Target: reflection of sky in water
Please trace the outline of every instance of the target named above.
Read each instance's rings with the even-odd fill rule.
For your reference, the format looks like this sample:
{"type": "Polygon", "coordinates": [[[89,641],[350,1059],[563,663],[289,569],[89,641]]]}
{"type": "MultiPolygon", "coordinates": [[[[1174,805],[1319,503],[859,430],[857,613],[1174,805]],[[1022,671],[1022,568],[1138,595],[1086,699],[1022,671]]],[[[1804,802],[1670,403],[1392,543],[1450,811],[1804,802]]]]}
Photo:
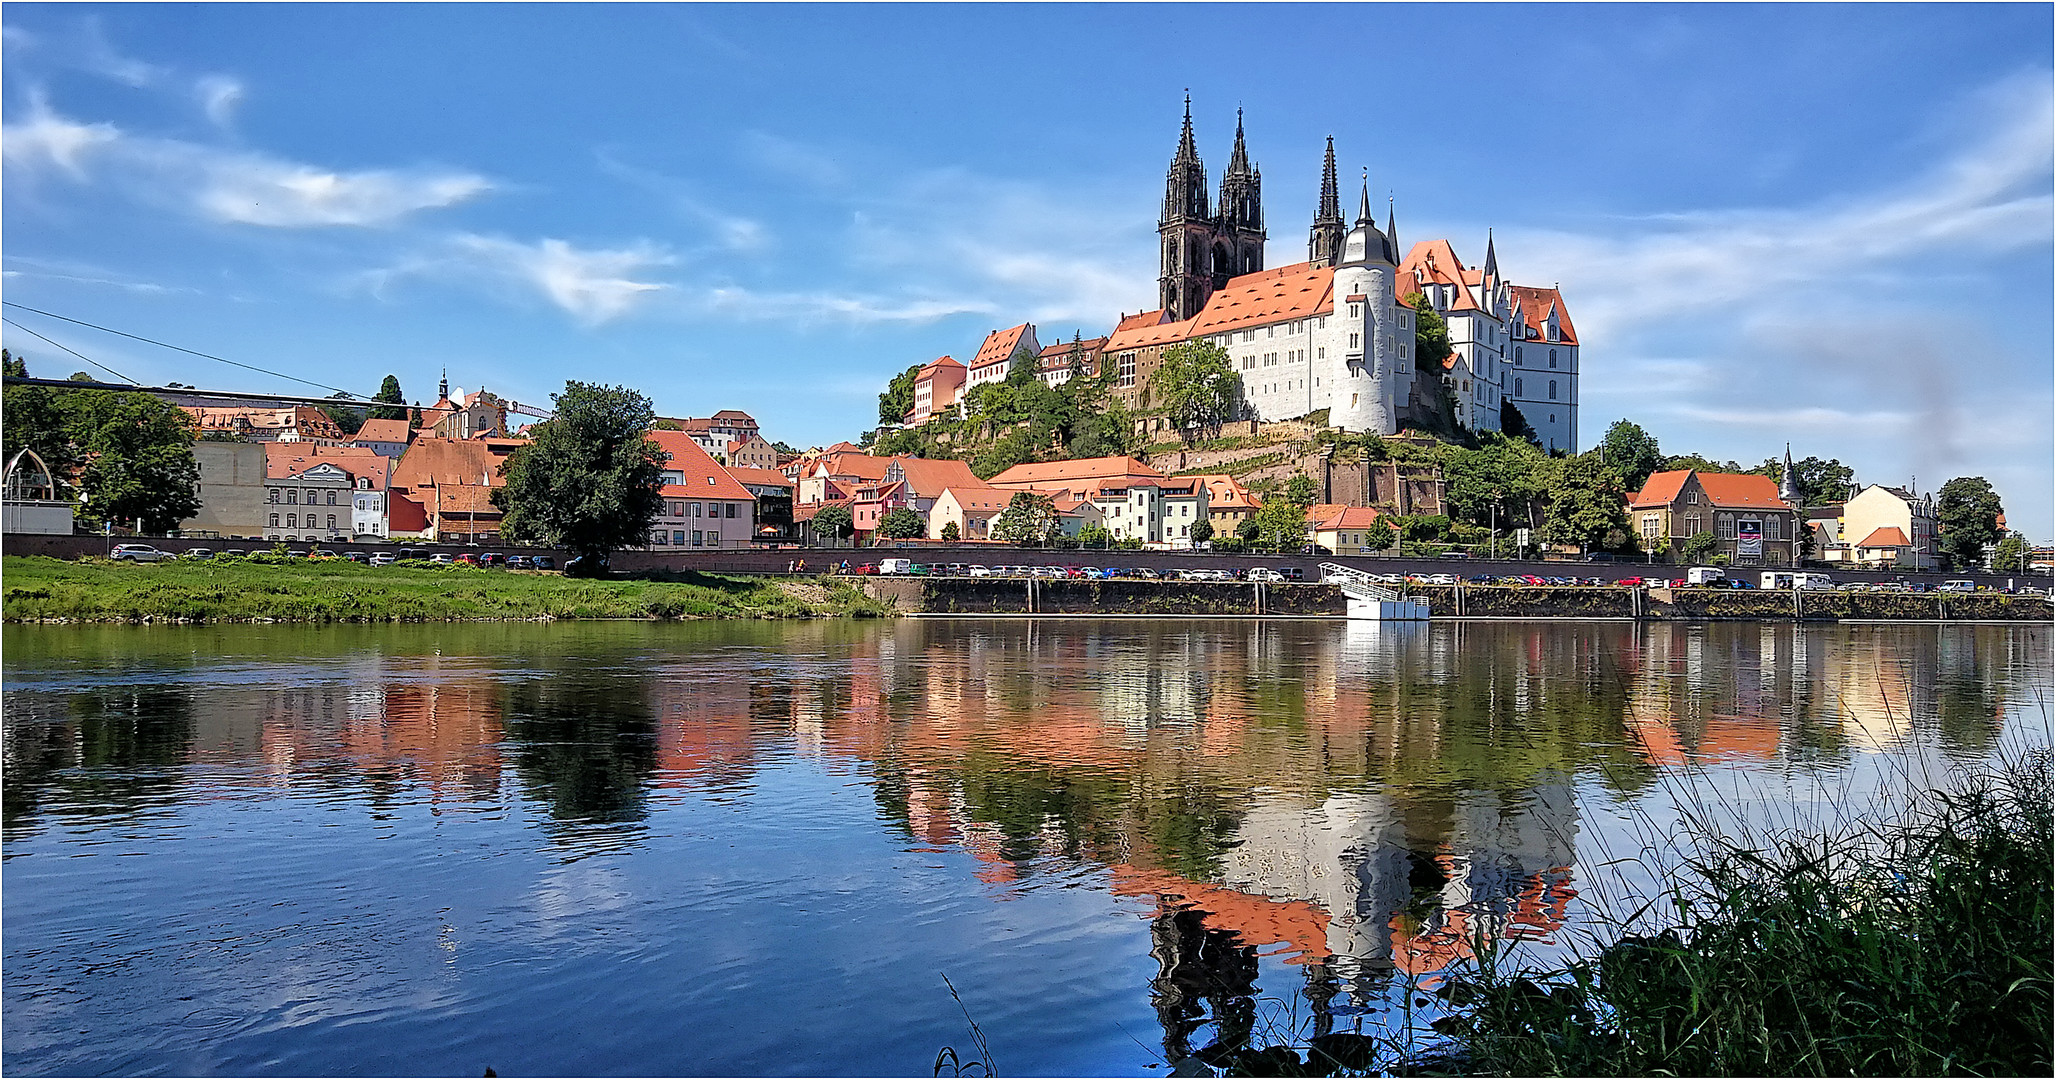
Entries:
{"type": "Polygon", "coordinates": [[[1011,1072],[1137,1072],[1156,1055],[1267,1023],[1347,1026],[1391,1012],[1390,984],[1463,960],[1479,932],[1545,955],[1606,927],[1673,859],[1680,803],[1736,831],[1840,821],[2006,747],[2048,744],[2048,628],[1730,624],[907,620],[888,624],[6,631],[6,1067],[12,1071],[334,1072],[909,1073],[969,1035],[938,974],[948,974],[1011,1072]]]}

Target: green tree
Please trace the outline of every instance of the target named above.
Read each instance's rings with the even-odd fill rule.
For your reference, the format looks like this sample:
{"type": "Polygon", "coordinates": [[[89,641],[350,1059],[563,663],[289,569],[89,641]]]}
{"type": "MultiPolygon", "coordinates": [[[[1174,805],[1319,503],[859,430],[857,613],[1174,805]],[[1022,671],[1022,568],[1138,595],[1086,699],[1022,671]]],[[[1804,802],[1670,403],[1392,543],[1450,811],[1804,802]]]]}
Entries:
{"type": "Polygon", "coordinates": [[[1680,471],[1689,469],[1703,472],[1726,473],[1741,473],[1745,471],[1734,461],[1721,462],[1706,458],[1698,454],[1670,455],[1663,466],[1663,471],[1680,471]]]}
{"type": "Polygon", "coordinates": [[[907,415],[913,410],[915,402],[915,383],[922,364],[914,364],[890,380],[886,391],[879,395],[878,419],[880,424],[901,424],[906,422],[907,415]]]}
{"type": "Polygon", "coordinates": [[[1150,384],[1152,393],[1167,411],[1180,434],[1189,442],[1200,432],[1217,430],[1233,413],[1239,383],[1226,350],[1207,339],[1182,341],[1166,350],[1161,363],[1150,384]]]}
{"type": "Polygon", "coordinates": [[[379,390],[373,399],[387,404],[370,408],[368,419],[395,420],[404,420],[409,417],[400,383],[396,375],[388,374],[384,379],[379,390]]]}
{"type": "Polygon", "coordinates": [[[1446,321],[1424,294],[1417,292],[1406,295],[1403,301],[1416,312],[1415,366],[1420,370],[1440,375],[1443,361],[1453,353],[1446,321]]]}
{"type": "Polygon", "coordinates": [[[1381,518],[1375,522],[1365,533],[1364,542],[1371,550],[1383,551],[1388,550],[1397,542],[1398,532],[1391,524],[1381,518]]]}
{"type": "Polygon", "coordinates": [[[1441,467],[1446,484],[1445,499],[1453,517],[1484,528],[1511,528],[1529,525],[1534,509],[1545,501],[1547,493],[1542,484],[1542,471],[1548,458],[1534,443],[1487,431],[1480,434],[1480,446],[1475,450],[1453,447],[1445,449],[1441,467]]]}
{"type": "Polygon", "coordinates": [[[1694,565],[1706,563],[1718,548],[1719,544],[1717,536],[1711,531],[1702,531],[1682,540],[1677,553],[1682,564],[1694,565]]]}
{"type": "Polygon", "coordinates": [[[1213,539],[1214,533],[1214,527],[1209,520],[1201,520],[1192,525],[1190,539],[1195,543],[1205,543],[1213,539]]]}
{"type": "MultiPolygon", "coordinates": [[[[1853,495],[1854,470],[1835,459],[1824,460],[1811,456],[1794,463],[1795,483],[1798,488],[1801,508],[1844,502],[1853,495]]],[[[1776,459],[1766,459],[1763,465],[1754,471],[1771,478],[1782,486],[1784,479],[1783,463],[1776,459]]]]}
{"type": "MultiPolygon", "coordinates": [[[[0,464],[11,460],[24,448],[31,449],[42,458],[60,485],[72,485],[74,471],[82,461],[68,429],[65,406],[73,392],[47,387],[17,385],[6,387],[0,398],[0,444],[4,444],[4,451],[0,451],[0,464]]],[[[24,360],[0,350],[8,376],[27,378],[28,374],[24,360]]]]}
{"type": "Polygon", "coordinates": [[[1111,548],[1114,537],[1104,525],[1095,522],[1084,525],[1078,535],[1078,539],[1083,547],[1095,549],[1111,548]]]}
{"type": "Polygon", "coordinates": [[[1509,401],[1502,401],[1500,410],[1501,416],[1501,431],[1504,435],[1539,446],[1539,438],[1517,406],[1509,401]]]}
{"type": "Polygon", "coordinates": [[[1998,520],[2003,513],[2001,498],[1983,477],[1958,477],[1945,483],[1938,494],[1936,506],[1940,551],[1957,570],[1983,566],[1986,546],[1996,544],[2002,536],[1998,520]]]}
{"type": "Polygon", "coordinates": [[[1254,517],[1258,541],[1279,550],[1296,550],[1306,543],[1306,507],[1285,497],[1275,497],[1265,502],[1254,517]]]}
{"type": "Polygon", "coordinates": [[[994,539],[1023,543],[1047,542],[1058,530],[1060,520],[1050,497],[1026,491],[1015,493],[1008,505],[994,521],[991,530],[994,539]]]}
{"type": "Polygon", "coordinates": [[[1549,460],[1547,490],[1551,492],[1541,535],[1549,542],[1596,548],[1618,547],[1627,540],[1629,526],[1624,489],[1618,474],[1602,462],[1596,451],[1573,457],[1549,460]]]}
{"type": "Polygon", "coordinates": [[[59,392],[57,405],[70,446],[67,456],[75,465],[76,483],[83,495],[75,517],[91,527],[106,524],[129,525],[148,533],[165,533],[199,512],[199,471],[191,450],[195,439],[192,421],[184,411],[146,393],[78,390],[59,392]]]}
{"type": "Polygon", "coordinates": [[[4,348],[0,348],[0,373],[8,377],[27,378],[28,374],[24,360],[16,357],[4,348]]]}
{"type": "Polygon", "coordinates": [[[1318,485],[1305,473],[1295,473],[1283,486],[1280,497],[1304,509],[1312,506],[1318,501],[1319,493],[1318,485]]]}
{"type": "Polygon", "coordinates": [[[961,529],[956,521],[952,520],[945,523],[940,533],[940,539],[949,542],[956,542],[961,540],[961,529]]]}
{"type": "Polygon", "coordinates": [[[880,537],[890,539],[911,539],[923,536],[925,531],[920,516],[910,508],[898,507],[886,513],[880,520],[877,533],[880,537]]]}
{"type": "Polygon", "coordinates": [[[817,538],[823,538],[832,543],[846,540],[854,534],[854,517],[848,505],[825,505],[811,520],[812,531],[817,538]]]}
{"type": "MultiPolygon", "coordinates": [[[[320,405],[321,410],[341,429],[346,436],[355,436],[361,428],[368,416],[368,408],[336,404],[320,405]]],[[[346,398],[352,396],[340,391],[330,396],[334,398],[346,398]]]]}
{"type": "Polygon", "coordinates": [[[1609,427],[1600,445],[1606,462],[1617,472],[1629,491],[1639,491],[1651,474],[1662,468],[1664,461],[1657,439],[1631,420],[1621,419],[1609,427]]]}
{"type": "Polygon", "coordinates": [[[1999,571],[2025,573],[2027,569],[2027,564],[2030,548],[2024,536],[2017,532],[2011,532],[1998,542],[1992,560],[1992,570],[1999,571]]]}
{"type": "Polygon", "coordinates": [[[1235,533],[1237,537],[1247,543],[1255,543],[1261,534],[1261,528],[1254,514],[1240,521],[1236,527],[1235,533]]]}
{"type": "Polygon", "coordinates": [[[981,479],[988,479],[1016,465],[1036,460],[1030,435],[1025,429],[1011,432],[989,445],[975,456],[970,465],[972,472],[981,479]]]}
{"type": "Polygon", "coordinates": [[[503,532],[515,541],[540,541],[566,547],[583,556],[603,556],[612,549],[645,544],[663,503],[659,493],[665,457],[659,445],[647,437],[655,418],[649,399],[633,389],[567,381],[564,392],[552,395],[554,417],[532,428],[530,444],[516,450],[500,469],[507,483],[492,495],[504,512],[503,532]]]}

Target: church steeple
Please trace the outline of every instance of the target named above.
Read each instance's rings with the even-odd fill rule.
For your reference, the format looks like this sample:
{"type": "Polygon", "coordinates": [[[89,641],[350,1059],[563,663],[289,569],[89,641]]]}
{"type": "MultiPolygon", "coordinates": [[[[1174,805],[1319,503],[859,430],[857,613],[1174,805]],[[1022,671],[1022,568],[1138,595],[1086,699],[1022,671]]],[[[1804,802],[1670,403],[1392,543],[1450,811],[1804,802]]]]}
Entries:
{"type": "Polygon", "coordinates": [[[1801,508],[1802,497],[1796,482],[1796,471],[1793,464],[1789,442],[1785,449],[1785,454],[1782,481],[1779,494],[1780,499],[1788,505],[1796,509],[1801,508]]]}
{"type": "Polygon", "coordinates": [[[1196,149],[1188,94],[1185,100],[1185,111],[1179,144],[1167,175],[1166,197],[1160,224],[1186,219],[1201,219],[1209,216],[1205,168],[1196,149]]]}
{"type": "Polygon", "coordinates": [[[1218,234],[1229,242],[1228,265],[1214,267],[1215,284],[1217,288],[1233,276],[1261,269],[1264,232],[1260,186],[1260,172],[1254,168],[1247,152],[1241,110],[1238,109],[1236,135],[1230,163],[1223,177],[1218,204],[1218,234]]]}
{"type": "Polygon", "coordinates": [[[1325,154],[1319,206],[1310,230],[1309,245],[1309,261],[1316,268],[1332,266],[1340,259],[1346,227],[1340,208],[1333,137],[1329,135],[1325,154]]]}

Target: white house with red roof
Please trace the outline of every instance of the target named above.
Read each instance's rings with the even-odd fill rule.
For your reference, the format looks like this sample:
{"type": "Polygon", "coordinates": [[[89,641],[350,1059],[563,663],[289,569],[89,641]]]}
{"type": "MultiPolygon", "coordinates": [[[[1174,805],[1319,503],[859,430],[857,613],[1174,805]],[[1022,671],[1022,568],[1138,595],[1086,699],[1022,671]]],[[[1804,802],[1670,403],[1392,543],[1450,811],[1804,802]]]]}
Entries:
{"type": "Polygon", "coordinates": [[[1505,400],[1514,403],[1544,449],[1578,451],[1579,341],[1558,288],[1510,286],[1513,304],[1508,321],[1510,354],[1505,400]]]}
{"type": "Polygon", "coordinates": [[[347,541],[360,537],[385,538],[388,534],[388,489],[392,461],[367,448],[318,446],[305,442],[274,442],[263,445],[266,458],[265,535],[266,540],[347,541]]]}
{"type": "Polygon", "coordinates": [[[706,452],[689,432],[660,429],[648,433],[666,455],[660,494],[664,504],[652,530],[649,547],[654,550],[698,550],[749,547],[756,532],[756,497],[706,452]]]}
{"type": "Polygon", "coordinates": [[[991,331],[984,340],[968,369],[967,391],[978,386],[1003,380],[1009,372],[1011,362],[1016,353],[1025,349],[1032,361],[1043,349],[1037,340],[1034,325],[1028,322],[1006,329],[991,331]]]}

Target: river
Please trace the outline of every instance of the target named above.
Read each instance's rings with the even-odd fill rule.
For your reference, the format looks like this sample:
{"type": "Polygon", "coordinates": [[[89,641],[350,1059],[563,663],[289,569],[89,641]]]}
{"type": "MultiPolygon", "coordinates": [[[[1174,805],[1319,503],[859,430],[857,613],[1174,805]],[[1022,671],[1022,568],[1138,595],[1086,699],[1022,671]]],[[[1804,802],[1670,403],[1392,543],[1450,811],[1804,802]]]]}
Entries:
{"type": "Polygon", "coordinates": [[[1207,1042],[1402,1025],[1420,997],[1404,989],[1468,958],[1480,934],[1539,959],[1606,935],[1664,872],[1681,809],[1713,807],[1734,832],[1852,819],[1963,767],[2050,743],[2051,655],[2049,626],[1443,621],[1424,626],[1311,621],[904,619],[893,622],[596,623],[365,627],[7,627],[4,639],[4,830],[0,842],[5,981],[0,1064],[8,1074],[398,1075],[927,1075],[942,1047],[979,1058],[974,1022],[1001,1073],[1151,1075],[1207,1042]]]}

